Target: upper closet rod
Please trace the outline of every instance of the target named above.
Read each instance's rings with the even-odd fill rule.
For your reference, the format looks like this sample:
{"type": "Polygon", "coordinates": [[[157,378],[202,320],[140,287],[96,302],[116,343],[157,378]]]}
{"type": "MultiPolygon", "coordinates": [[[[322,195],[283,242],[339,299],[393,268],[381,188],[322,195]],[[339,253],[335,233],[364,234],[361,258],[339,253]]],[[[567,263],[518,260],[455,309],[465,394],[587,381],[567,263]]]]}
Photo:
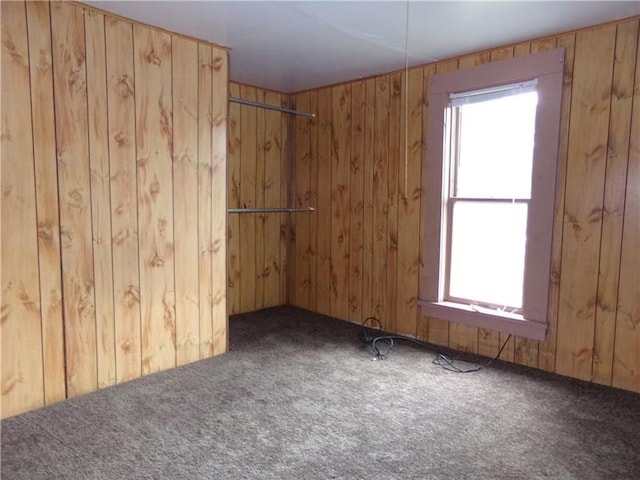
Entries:
{"type": "Polygon", "coordinates": [[[282,208],[270,208],[229,208],[227,213],[283,213],[306,212],[310,212],[315,211],[315,208],[311,207],[290,208],[286,207],[282,208]]]}
{"type": "Polygon", "coordinates": [[[229,97],[230,102],[272,110],[285,113],[311,118],[315,118],[316,114],[314,113],[299,111],[291,109],[263,103],[234,97],[229,97]]]}

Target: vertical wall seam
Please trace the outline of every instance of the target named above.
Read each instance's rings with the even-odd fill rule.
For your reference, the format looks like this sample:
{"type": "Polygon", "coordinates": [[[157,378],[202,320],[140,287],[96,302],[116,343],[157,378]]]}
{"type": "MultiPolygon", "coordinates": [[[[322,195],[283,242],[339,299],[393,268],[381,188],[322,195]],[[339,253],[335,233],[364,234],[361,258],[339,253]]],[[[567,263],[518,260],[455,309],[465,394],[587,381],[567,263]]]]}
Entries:
{"type": "Polygon", "coordinates": [[[109,129],[109,119],[111,115],[109,111],[109,65],[107,61],[107,50],[108,46],[107,37],[107,25],[106,16],[103,16],[104,30],[103,28],[104,42],[104,73],[105,93],[107,120],[107,131],[106,129],[107,140],[106,144],[107,148],[107,160],[109,200],[109,230],[110,234],[109,243],[111,246],[111,291],[112,289],[111,301],[113,316],[113,365],[115,366],[113,384],[118,383],[118,363],[117,346],[116,323],[116,295],[114,275],[115,267],[113,260],[113,217],[111,207],[112,203],[111,186],[111,143],[109,140],[111,133],[109,129]]]}
{"type": "Polygon", "coordinates": [[[87,120],[86,127],[86,149],[87,156],[86,161],[86,165],[89,175],[88,177],[89,181],[88,185],[89,195],[89,213],[91,253],[91,261],[93,276],[92,292],[93,300],[94,341],[95,341],[95,390],[99,390],[99,363],[98,346],[99,342],[98,337],[98,313],[96,307],[96,282],[94,238],[93,237],[94,232],[93,217],[93,200],[92,195],[93,191],[91,179],[92,175],[91,166],[91,144],[90,125],[89,120],[90,116],[89,107],[89,86],[86,80],[88,75],[87,64],[87,31],[86,22],[87,10],[82,7],[82,12],[83,20],[82,24],[83,28],[84,52],[85,95],[84,96],[87,120]]]}
{"type": "Polygon", "coordinates": [[[26,1],[23,5],[25,22],[24,25],[27,43],[27,48],[26,52],[27,58],[29,86],[29,98],[31,118],[31,123],[32,163],[33,173],[35,217],[36,250],[37,254],[38,278],[38,290],[40,318],[40,337],[41,351],[42,379],[41,404],[46,406],[47,402],[45,373],[46,371],[44,349],[45,338],[44,331],[44,317],[43,306],[44,300],[42,294],[42,281],[40,271],[40,243],[38,240],[39,221],[37,191],[37,175],[35,145],[33,99],[33,81],[31,73],[31,67],[32,63],[28,22],[28,12],[26,1]]]}
{"type": "Polygon", "coordinates": [[[61,236],[62,234],[62,217],[60,214],[60,210],[62,202],[60,187],[59,154],[59,139],[57,122],[55,120],[57,117],[56,113],[59,106],[57,105],[55,93],[56,77],[55,73],[56,69],[56,65],[53,52],[54,48],[54,39],[53,32],[54,28],[53,21],[53,16],[51,10],[51,3],[48,4],[49,20],[49,28],[51,51],[52,87],[53,112],[54,118],[56,176],[58,204],[57,203],[58,215],[59,253],[60,263],[60,293],[62,328],[63,364],[64,386],[64,399],[68,398],[69,387],[68,382],[67,339],[67,325],[66,310],[64,304],[65,300],[64,271],[63,257],[61,236]]]}

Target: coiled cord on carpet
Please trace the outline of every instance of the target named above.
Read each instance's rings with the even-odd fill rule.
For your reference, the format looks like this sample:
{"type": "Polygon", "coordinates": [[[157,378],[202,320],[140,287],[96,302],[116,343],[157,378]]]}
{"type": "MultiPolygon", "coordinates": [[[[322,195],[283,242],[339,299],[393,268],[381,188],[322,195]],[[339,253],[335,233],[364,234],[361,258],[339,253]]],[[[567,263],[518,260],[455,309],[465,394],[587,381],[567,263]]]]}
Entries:
{"type": "Polygon", "coordinates": [[[363,327],[359,335],[359,339],[366,344],[374,355],[374,360],[384,360],[389,356],[394,348],[396,342],[401,341],[414,344],[434,353],[435,355],[432,363],[446,370],[458,373],[469,373],[476,372],[490,365],[497,360],[511,338],[510,334],[499,350],[496,356],[484,364],[475,364],[469,368],[461,368],[454,363],[458,360],[463,361],[466,363],[471,363],[460,359],[456,359],[439,351],[435,346],[412,338],[398,335],[386,335],[383,333],[381,321],[375,317],[367,317],[362,324],[363,327]]]}

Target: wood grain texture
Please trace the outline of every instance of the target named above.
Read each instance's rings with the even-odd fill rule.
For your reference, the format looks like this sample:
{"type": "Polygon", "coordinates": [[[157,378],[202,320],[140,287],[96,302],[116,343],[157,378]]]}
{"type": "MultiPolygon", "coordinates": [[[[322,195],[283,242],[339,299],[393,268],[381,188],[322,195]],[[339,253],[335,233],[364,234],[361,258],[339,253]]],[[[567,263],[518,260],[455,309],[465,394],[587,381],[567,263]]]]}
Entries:
{"type": "Polygon", "coordinates": [[[173,138],[172,160],[173,168],[173,216],[175,236],[174,244],[175,268],[175,315],[176,365],[182,365],[199,359],[199,247],[198,236],[199,212],[198,171],[198,45],[193,41],[178,37],[173,37],[171,45],[172,62],[173,138]]]}
{"type": "MultiPolygon", "coordinates": [[[[265,299],[264,295],[265,289],[266,270],[265,259],[265,225],[267,214],[262,213],[253,215],[255,219],[255,241],[254,241],[256,272],[255,301],[255,310],[264,308],[265,299]]],[[[265,207],[265,154],[266,132],[265,117],[266,109],[256,108],[256,189],[255,193],[256,207],[265,207]]],[[[265,94],[264,90],[256,89],[256,100],[261,103],[265,103],[265,94]]]]}
{"type": "MultiPolygon", "coordinates": [[[[281,192],[285,182],[281,175],[284,150],[284,141],[282,129],[282,114],[274,111],[265,111],[265,152],[264,201],[264,205],[269,207],[283,205],[281,198],[281,192]]],[[[268,215],[265,219],[264,229],[265,235],[264,241],[265,251],[263,276],[265,284],[264,295],[264,306],[267,307],[281,304],[281,278],[284,277],[283,262],[281,255],[281,221],[284,215],[268,215]]],[[[279,105],[282,101],[281,95],[271,92],[265,92],[265,102],[272,105],[279,105]]]]}
{"type": "Polygon", "coordinates": [[[609,125],[604,192],[600,253],[599,258],[592,375],[593,381],[607,385],[611,384],[612,378],[614,347],[619,284],[622,234],[625,208],[625,190],[629,157],[629,144],[633,102],[634,75],[637,68],[636,60],[638,39],[638,20],[619,24],[617,28],[614,65],[611,94],[611,109],[609,125]]]}
{"type": "MultiPolygon", "coordinates": [[[[292,143],[294,139],[291,126],[292,121],[288,115],[281,115],[280,126],[281,124],[282,146],[283,144],[280,166],[281,189],[280,192],[280,205],[289,205],[291,201],[291,178],[292,180],[293,150],[292,143]]],[[[280,257],[281,265],[280,286],[280,304],[284,304],[289,303],[289,282],[292,276],[290,273],[291,264],[293,257],[290,253],[289,235],[290,219],[290,215],[279,215],[280,223],[280,257]]],[[[288,96],[283,96],[280,103],[286,107],[291,107],[294,101],[288,96]]]]}
{"type": "MultiPolygon", "coordinates": [[[[615,346],[613,362],[612,386],[640,392],[640,323],[640,250],[640,81],[640,69],[636,67],[640,62],[640,46],[636,39],[636,65],[633,92],[633,105],[631,127],[629,138],[629,148],[624,209],[619,286],[616,321],[615,346]]],[[[615,90],[614,95],[624,97],[623,90],[615,90]]]]}
{"type": "Polygon", "coordinates": [[[85,33],[87,57],[87,78],[89,159],[91,175],[91,204],[93,243],[93,264],[95,280],[96,336],[97,374],[98,388],[113,385],[116,381],[115,333],[113,277],[110,182],[106,66],[105,23],[104,15],[89,10],[85,15],[85,33]]]}
{"type": "Polygon", "coordinates": [[[363,199],[363,245],[362,268],[362,311],[363,321],[369,317],[375,315],[373,303],[373,244],[374,240],[373,233],[373,213],[374,207],[373,198],[374,146],[375,124],[376,92],[376,79],[372,78],[365,81],[365,109],[363,174],[364,178],[363,199]]]}
{"type": "MultiPolygon", "coordinates": [[[[310,294],[310,257],[309,253],[311,240],[310,233],[310,215],[298,213],[291,216],[292,228],[292,251],[295,256],[295,262],[291,264],[295,271],[295,282],[291,283],[291,298],[294,304],[304,308],[309,308],[310,294]]],[[[307,118],[299,116],[293,120],[295,127],[294,138],[296,151],[299,156],[295,165],[295,180],[293,184],[293,206],[299,208],[305,208],[309,205],[311,161],[311,147],[310,122],[307,118]]],[[[296,101],[296,108],[307,112],[310,108],[310,94],[301,94],[296,101]]]]}
{"type": "MultiPolygon", "coordinates": [[[[295,136],[295,121],[293,117],[276,111],[230,102],[229,107],[229,141],[228,196],[230,208],[251,207],[285,207],[294,204],[295,185],[289,179],[289,173],[295,166],[290,155],[296,148],[288,144],[295,136]]],[[[240,313],[286,303],[287,294],[295,290],[287,288],[287,269],[295,269],[295,262],[287,263],[287,250],[295,246],[295,237],[289,242],[289,228],[295,228],[294,220],[298,216],[279,213],[257,213],[239,214],[233,213],[228,216],[228,239],[229,253],[228,290],[230,313],[240,313]]],[[[230,96],[278,106],[288,104],[288,95],[232,82],[230,96]]],[[[312,293],[309,286],[307,292],[312,293]]]]}
{"type": "MultiPolygon", "coordinates": [[[[283,140],[281,176],[280,201],[280,205],[290,205],[292,194],[290,186],[292,177],[291,168],[293,161],[294,150],[293,143],[295,140],[293,130],[292,121],[289,115],[281,115],[280,126],[283,140]]],[[[289,281],[291,280],[290,267],[292,259],[289,251],[290,221],[290,215],[280,215],[280,259],[282,266],[282,275],[280,275],[280,303],[283,304],[289,303],[289,281]]],[[[287,95],[282,98],[281,102],[289,107],[294,105],[293,100],[287,95]]]]}
{"type": "Polygon", "coordinates": [[[59,32],[53,45],[54,91],[56,105],[66,106],[55,110],[61,233],[65,330],[67,395],[72,396],[97,390],[95,284],[93,254],[90,170],[88,144],[87,92],[85,34],[83,11],[72,4],[61,2],[50,5],[52,30],[59,32]]]}
{"type": "MultiPolygon", "coordinates": [[[[213,119],[213,68],[212,47],[200,43],[198,47],[198,59],[197,138],[198,146],[197,155],[198,159],[197,170],[198,219],[197,223],[198,247],[198,294],[199,316],[199,358],[206,358],[213,355],[213,320],[212,316],[213,302],[213,274],[212,265],[213,243],[213,219],[221,217],[226,219],[226,211],[220,211],[214,216],[212,212],[213,205],[212,198],[212,141],[213,119]]],[[[227,271],[224,267],[216,272],[218,277],[220,271],[227,271]]],[[[226,272],[223,278],[226,286],[226,272]]],[[[223,230],[223,239],[226,234],[223,230]]]]}
{"type": "Polygon", "coordinates": [[[568,150],[567,181],[565,196],[564,229],[562,253],[562,277],[560,289],[560,299],[556,372],[585,380],[591,380],[596,299],[604,186],[615,39],[615,25],[601,28],[577,33],[574,66],[574,79],[577,75],[582,81],[573,86],[568,150]]]}
{"type": "MultiPolygon", "coordinates": [[[[298,255],[296,255],[296,221],[293,215],[285,215],[284,231],[285,239],[285,247],[286,269],[285,277],[286,289],[286,303],[295,305],[297,301],[295,297],[296,295],[296,283],[298,280],[296,276],[297,268],[298,255]]],[[[295,116],[287,115],[285,128],[288,136],[287,151],[286,159],[283,168],[283,178],[285,178],[286,188],[284,194],[284,205],[290,206],[295,204],[297,194],[296,177],[296,163],[292,156],[292,152],[296,150],[297,135],[296,120],[295,116]]],[[[291,108],[296,108],[296,101],[290,104],[291,108]]]]}
{"type": "Polygon", "coordinates": [[[113,277],[115,334],[116,379],[118,383],[141,376],[141,322],[138,235],[138,219],[135,112],[133,50],[133,28],[131,24],[119,19],[107,18],[105,24],[108,101],[108,115],[111,205],[113,277]]]}
{"type": "Polygon", "coordinates": [[[398,210],[398,270],[397,287],[396,330],[400,335],[417,336],[417,298],[420,258],[419,236],[415,233],[420,230],[420,202],[422,170],[421,156],[423,148],[422,125],[422,114],[425,99],[423,91],[424,83],[424,68],[410,69],[406,80],[403,73],[402,89],[403,103],[409,109],[401,115],[401,132],[403,143],[398,171],[400,187],[398,210]],[[402,135],[406,133],[406,144],[402,135]]]}
{"type": "Polygon", "coordinates": [[[316,245],[316,268],[317,276],[316,287],[317,311],[323,314],[331,315],[331,239],[333,234],[331,228],[331,193],[332,147],[331,143],[332,133],[332,88],[324,88],[317,92],[318,101],[317,140],[318,144],[317,155],[317,208],[316,218],[318,235],[316,245]]]}
{"type": "MultiPolygon", "coordinates": [[[[310,134],[310,162],[309,181],[308,206],[315,208],[313,212],[303,214],[309,217],[309,243],[308,247],[309,265],[309,309],[314,311],[317,307],[317,248],[318,228],[317,219],[318,197],[318,129],[316,128],[317,118],[308,118],[310,134]]],[[[309,91],[309,111],[314,113],[318,111],[318,91],[309,91]]]]}
{"type": "Polygon", "coordinates": [[[62,287],[57,173],[53,87],[53,80],[49,4],[45,2],[26,2],[29,40],[31,97],[39,100],[31,102],[34,157],[38,239],[38,249],[42,326],[42,349],[45,404],[50,404],[66,398],[65,365],[60,360],[64,355],[64,342],[62,306],[62,287]]]}
{"type": "Polygon", "coordinates": [[[1,375],[1,416],[5,417],[43,405],[45,400],[42,361],[41,304],[39,287],[38,238],[36,208],[35,178],[32,136],[31,97],[29,89],[29,58],[25,4],[21,2],[3,2],[0,6],[2,34],[1,66],[0,77],[3,88],[1,111],[1,159],[2,175],[0,180],[2,199],[0,208],[1,218],[1,289],[2,294],[0,320],[2,370],[1,375]],[[11,85],[11,95],[6,95],[5,85],[11,85]]]}
{"type": "Polygon", "coordinates": [[[228,52],[213,45],[169,34],[69,2],[3,2],[2,7],[2,266],[2,418],[176,365],[176,335],[180,336],[180,364],[222,353],[228,350],[226,298],[226,201],[228,52]],[[181,316],[176,330],[174,309],[174,278],[178,279],[181,316]],[[174,220],[177,226],[179,265],[174,262],[174,220]],[[202,48],[205,59],[197,58],[202,48]]]}
{"type": "MultiPolygon", "coordinates": [[[[238,103],[229,103],[229,138],[228,142],[229,164],[227,171],[227,203],[229,208],[241,208],[240,191],[240,165],[242,148],[241,137],[241,109],[238,103]]],[[[240,215],[230,215],[228,221],[227,245],[228,253],[227,259],[228,263],[228,291],[227,295],[228,311],[232,314],[241,312],[240,301],[240,215]]],[[[236,98],[240,96],[240,86],[232,83],[229,88],[229,95],[236,98]]]]}
{"type": "Polygon", "coordinates": [[[161,32],[134,24],[134,50],[136,117],[139,241],[141,321],[142,373],[147,374],[173,367],[176,363],[176,335],[175,312],[173,200],[172,167],[173,136],[172,118],[171,37],[161,32]]]}
{"type": "Polygon", "coordinates": [[[385,76],[375,78],[375,121],[373,131],[373,174],[372,197],[373,212],[372,233],[373,237],[371,277],[372,284],[371,291],[371,309],[372,315],[379,319],[385,329],[387,328],[388,316],[387,303],[387,262],[388,240],[387,230],[388,226],[388,185],[387,181],[388,169],[388,145],[387,138],[389,127],[390,78],[385,76]]]}
{"type": "MultiPolygon", "coordinates": [[[[240,206],[247,208],[256,207],[256,198],[257,136],[257,116],[256,107],[240,105],[242,121],[240,127],[241,152],[240,157],[240,206]]],[[[257,271],[255,255],[256,229],[256,214],[244,214],[239,216],[240,252],[240,268],[241,276],[240,301],[240,312],[256,310],[256,299],[255,295],[257,271]]],[[[239,88],[241,97],[256,102],[256,88],[243,85],[239,88]]]]}
{"type": "Polygon", "coordinates": [[[350,156],[350,142],[351,128],[350,124],[351,108],[351,85],[344,85],[332,88],[332,145],[331,168],[331,315],[340,318],[349,318],[348,294],[349,290],[349,188],[350,156]]]}
{"type": "Polygon", "coordinates": [[[351,98],[351,128],[349,174],[349,264],[348,297],[348,319],[352,322],[361,324],[364,319],[363,315],[362,298],[363,247],[364,235],[363,225],[364,205],[364,158],[366,89],[364,81],[352,83],[351,98]]]}
{"type": "Polygon", "coordinates": [[[211,161],[212,169],[212,194],[211,198],[212,226],[212,287],[213,354],[217,355],[228,352],[227,274],[226,276],[227,250],[226,236],[227,232],[227,199],[226,195],[227,175],[227,135],[229,83],[228,78],[229,63],[228,52],[214,47],[212,60],[213,78],[212,119],[212,157],[211,161]]]}
{"type": "Polygon", "coordinates": [[[402,163],[400,158],[401,138],[404,143],[404,130],[396,126],[402,126],[401,118],[404,107],[402,103],[402,76],[399,72],[390,76],[390,91],[388,147],[387,194],[387,271],[386,288],[387,328],[392,331],[397,331],[396,325],[398,262],[398,206],[399,184],[399,165],[404,164],[404,155],[402,163]]]}
{"type": "MultiPolygon", "coordinates": [[[[424,67],[423,76],[423,83],[424,101],[420,119],[420,123],[422,128],[423,146],[421,153],[421,165],[430,154],[435,147],[429,144],[428,137],[429,128],[428,101],[431,81],[431,77],[436,74],[436,64],[432,64],[424,67]]],[[[427,232],[426,223],[427,223],[426,212],[422,200],[424,194],[421,190],[420,197],[420,226],[418,235],[419,243],[418,255],[419,257],[419,274],[418,283],[423,273],[425,262],[422,246],[426,243],[427,232]]],[[[416,338],[423,341],[429,341],[429,317],[423,314],[418,307],[418,315],[416,327],[416,338]]],[[[419,288],[419,284],[414,293],[418,298],[419,288]]],[[[424,174],[423,172],[419,182],[422,187],[422,178],[424,174]]]]}
{"type": "MultiPolygon", "coordinates": [[[[229,136],[228,199],[230,208],[251,207],[287,207],[289,202],[289,188],[294,194],[295,184],[287,182],[288,170],[288,122],[293,122],[291,116],[275,111],[229,102],[229,136]]],[[[297,215],[270,213],[234,214],[229,215],[228,222],[228,292],[230,313],[240,313],[286,303],[286,297],[289,290],[285,284],[287,268],[295,268],[294,264],[287,266],[287,228],[297,215]]],[[[278,106],[287,104],[288,96],[279,93],[231,82],[230,87],[230,96],[278,106]]],[[[291,137],[295,137],[295,129],[292,125],[291,137]]]]}

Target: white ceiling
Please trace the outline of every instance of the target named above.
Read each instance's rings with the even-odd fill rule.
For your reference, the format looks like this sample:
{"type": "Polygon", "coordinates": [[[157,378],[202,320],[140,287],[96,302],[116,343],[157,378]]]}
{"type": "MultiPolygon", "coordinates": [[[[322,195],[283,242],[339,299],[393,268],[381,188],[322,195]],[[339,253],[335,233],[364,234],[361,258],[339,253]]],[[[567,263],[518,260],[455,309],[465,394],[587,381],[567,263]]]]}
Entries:
{"type": "Polygon", "coordinates": [[[89,1],[85,3],[128,18],[230,47],[230,80],[283,92],[293,92],[346,81],[404,68],[408,52],[409,65],[417,65],[484,49],[584,27],[640,14],[640,1],[415,1],[198,1],[89,1]],[[407,30],[407,7],[409,18],[407,30]]]}

